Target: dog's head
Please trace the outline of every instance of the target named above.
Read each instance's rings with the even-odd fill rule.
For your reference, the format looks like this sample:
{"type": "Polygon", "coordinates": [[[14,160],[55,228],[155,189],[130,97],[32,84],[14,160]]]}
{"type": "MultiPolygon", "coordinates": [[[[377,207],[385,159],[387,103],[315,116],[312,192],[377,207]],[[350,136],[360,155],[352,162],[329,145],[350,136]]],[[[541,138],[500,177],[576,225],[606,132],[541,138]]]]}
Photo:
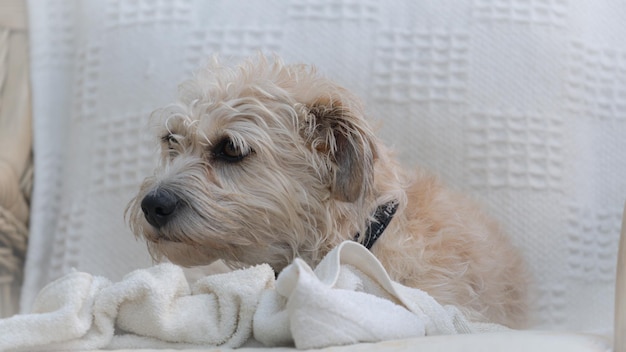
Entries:
{"type": "Polygon", "coordinates": [[[144,181],[137,196],[130,202],[127,212],[133,232],[145,239],[154,258],[163,256],[180,265],[203,265],[220,258],[234,266],[269,262],[278,272],[296,256],[314,263],[340,241],[354,235],[365,223],[368,215],[363,207],[373,196],[373,165],[377,155],[375,138],[363,116],[361,104],[349,92],[317,74],[313,68],[303,65],[287,66],[278,59],[269,60],[261,56],[234,67],[224,67],[216,60],[181,86],[179,103],[156,112],[161,128],[162,161],[155,174],[144,181]]]}

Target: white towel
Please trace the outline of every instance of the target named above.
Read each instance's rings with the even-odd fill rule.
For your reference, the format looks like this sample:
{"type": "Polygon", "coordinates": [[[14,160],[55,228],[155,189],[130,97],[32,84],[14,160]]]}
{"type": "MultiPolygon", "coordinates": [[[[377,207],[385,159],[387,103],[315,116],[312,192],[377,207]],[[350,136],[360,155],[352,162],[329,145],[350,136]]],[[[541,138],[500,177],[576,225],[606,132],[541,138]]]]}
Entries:
{"type": "Polygon", "coordinates": [[[440,305],[424,291],[404,286],[391,280],[383,267],[371,252],[356,242],[346,241],[331,251],[313,271],[304,261],[297,259],[280,274],[274,290],[266,290],[259,304],[254,319],[254,338],[267,346],[284,345],[292,343],[299,349],[307,349],[361,342],[372,342],[430,335],[501,331],[508,329],[496,324],[475,323],[468,321],[456,307],[440,305]]]}
{"type": "Polygon", "coordinates": [[[281,273],[275,283],[272,268],[266,265],[201,278],[190,287],[181,268],[171,264],[163,264],[147,269],[136,270],[117,283],[82,272],[71,273],[45,287],[36,299],[33,313],[0,320],[0,350],[68,350],[110,348],[135,348],[219,346],[240,347],[252,337],[267,346],[290,345],[305,349],[364,342],[371,342],[429,335],[465,333],[504,330],[502,326],[469,322],[455,307],[441,306],[424,291],[403,286],[391,280],[379,261],[365,248],[357,243],[349,241],[341,244],[327,255],[314,271],[303,261],[298,258],[281,273]]]}
{"type": "Polygon", "coordinates": [[[190,288],[181,268],[171,264],[162,264],[151,268],[134,271],[117,283],[85,273],[71,273],[45,287],[37,297],[32,314],[15,316],[0,321],[0,350],[79,350],[112,347],[127,348],[183,347],[190,345],[236,347],[246,342],[252,333],[252,318],[261,292],[274,284],[274,273],[267,264],[229,273],[207,276],[199,280],[190,288]]]}

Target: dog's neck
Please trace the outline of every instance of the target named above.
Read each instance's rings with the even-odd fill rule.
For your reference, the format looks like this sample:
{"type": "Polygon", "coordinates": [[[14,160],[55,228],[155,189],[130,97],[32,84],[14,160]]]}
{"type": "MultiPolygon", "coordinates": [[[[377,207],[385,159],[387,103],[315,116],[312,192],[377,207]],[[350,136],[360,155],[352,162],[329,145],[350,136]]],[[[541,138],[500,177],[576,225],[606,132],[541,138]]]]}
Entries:
{"type": "Polygon", "coordinates": [[[369,222],[362,241],[361,240],[361,234],[357,233],[354,240],[363,244],[367,249],[371,249],[374,244],[383,233],[392,219],[398,207],[398,201],[391,201],[377,207],[373,216],[373,220],[369,222]]]}

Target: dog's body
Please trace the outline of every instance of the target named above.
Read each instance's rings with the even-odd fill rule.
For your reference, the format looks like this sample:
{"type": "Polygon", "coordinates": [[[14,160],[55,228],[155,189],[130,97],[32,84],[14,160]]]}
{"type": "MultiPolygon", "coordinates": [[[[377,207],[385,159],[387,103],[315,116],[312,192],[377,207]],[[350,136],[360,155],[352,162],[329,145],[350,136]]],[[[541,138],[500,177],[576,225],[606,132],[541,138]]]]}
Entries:
{"type": "Polygon", "coordinates": [[[286,66],[277,59],[271,62],[260,56],[235,68],[224,68],[216,62],[181,87],[180,103],[160,111],[162,126],[163,165],[144,182],[139,193],[129,206],[131,226],[136,234],[146,239],[152,254],[157,257],[164,256],[181,265],[203,265],[220,258],[234,267],[268,262],[278,273],[297,256],[314,265],[340,242],[357,238],[362,242],[378,206],[397,203],[397,210],[386,229],[371,249],[395,281],[427,291],[441,303],[458,305],[473,318],[519,327],[525,320],[525,291],[527,282],[521,258],[494,224],[465,198],[446,189],[433,177],[421,171],[408,173],[395,161],[392,154],[374,135],[365,119],[360,102],[349,92],[317,74],[307,66],[286,66]]]}

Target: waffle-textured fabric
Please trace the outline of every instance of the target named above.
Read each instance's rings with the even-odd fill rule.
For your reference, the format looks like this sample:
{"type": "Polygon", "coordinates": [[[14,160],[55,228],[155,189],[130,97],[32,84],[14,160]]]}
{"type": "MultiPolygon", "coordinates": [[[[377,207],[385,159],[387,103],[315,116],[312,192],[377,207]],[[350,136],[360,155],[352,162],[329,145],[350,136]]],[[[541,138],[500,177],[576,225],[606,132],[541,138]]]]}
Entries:
{"type": "Polygon", "coordinates": [[[440,175],[447,183],[476,197],[498,219],[524,253],[535,279],[533,312],[535,328],[605,331],[612,327],[614,273],[621,211],[626,195],[626,2],[619,0],[578,1],[570,0],[367,1],[353,0],[257,1],[145,0],[127,1],[31,0],[30,9],[35,167],[30,240],[21,305],[25,313],[44,284],[75,268],[116,281],[131,270],[152,265],[144,244],[134,239],[123,219],[124,208],[155,164],[156,142],[149,124],[149,112],[175,100],[177,85],[215,53],[232,62],[260,51],[278,53],[286,62],[316,64],[320,71],[361,96],[371,119],[380,123],[380,134],[408,165],[421,165],[440,175]]]}

